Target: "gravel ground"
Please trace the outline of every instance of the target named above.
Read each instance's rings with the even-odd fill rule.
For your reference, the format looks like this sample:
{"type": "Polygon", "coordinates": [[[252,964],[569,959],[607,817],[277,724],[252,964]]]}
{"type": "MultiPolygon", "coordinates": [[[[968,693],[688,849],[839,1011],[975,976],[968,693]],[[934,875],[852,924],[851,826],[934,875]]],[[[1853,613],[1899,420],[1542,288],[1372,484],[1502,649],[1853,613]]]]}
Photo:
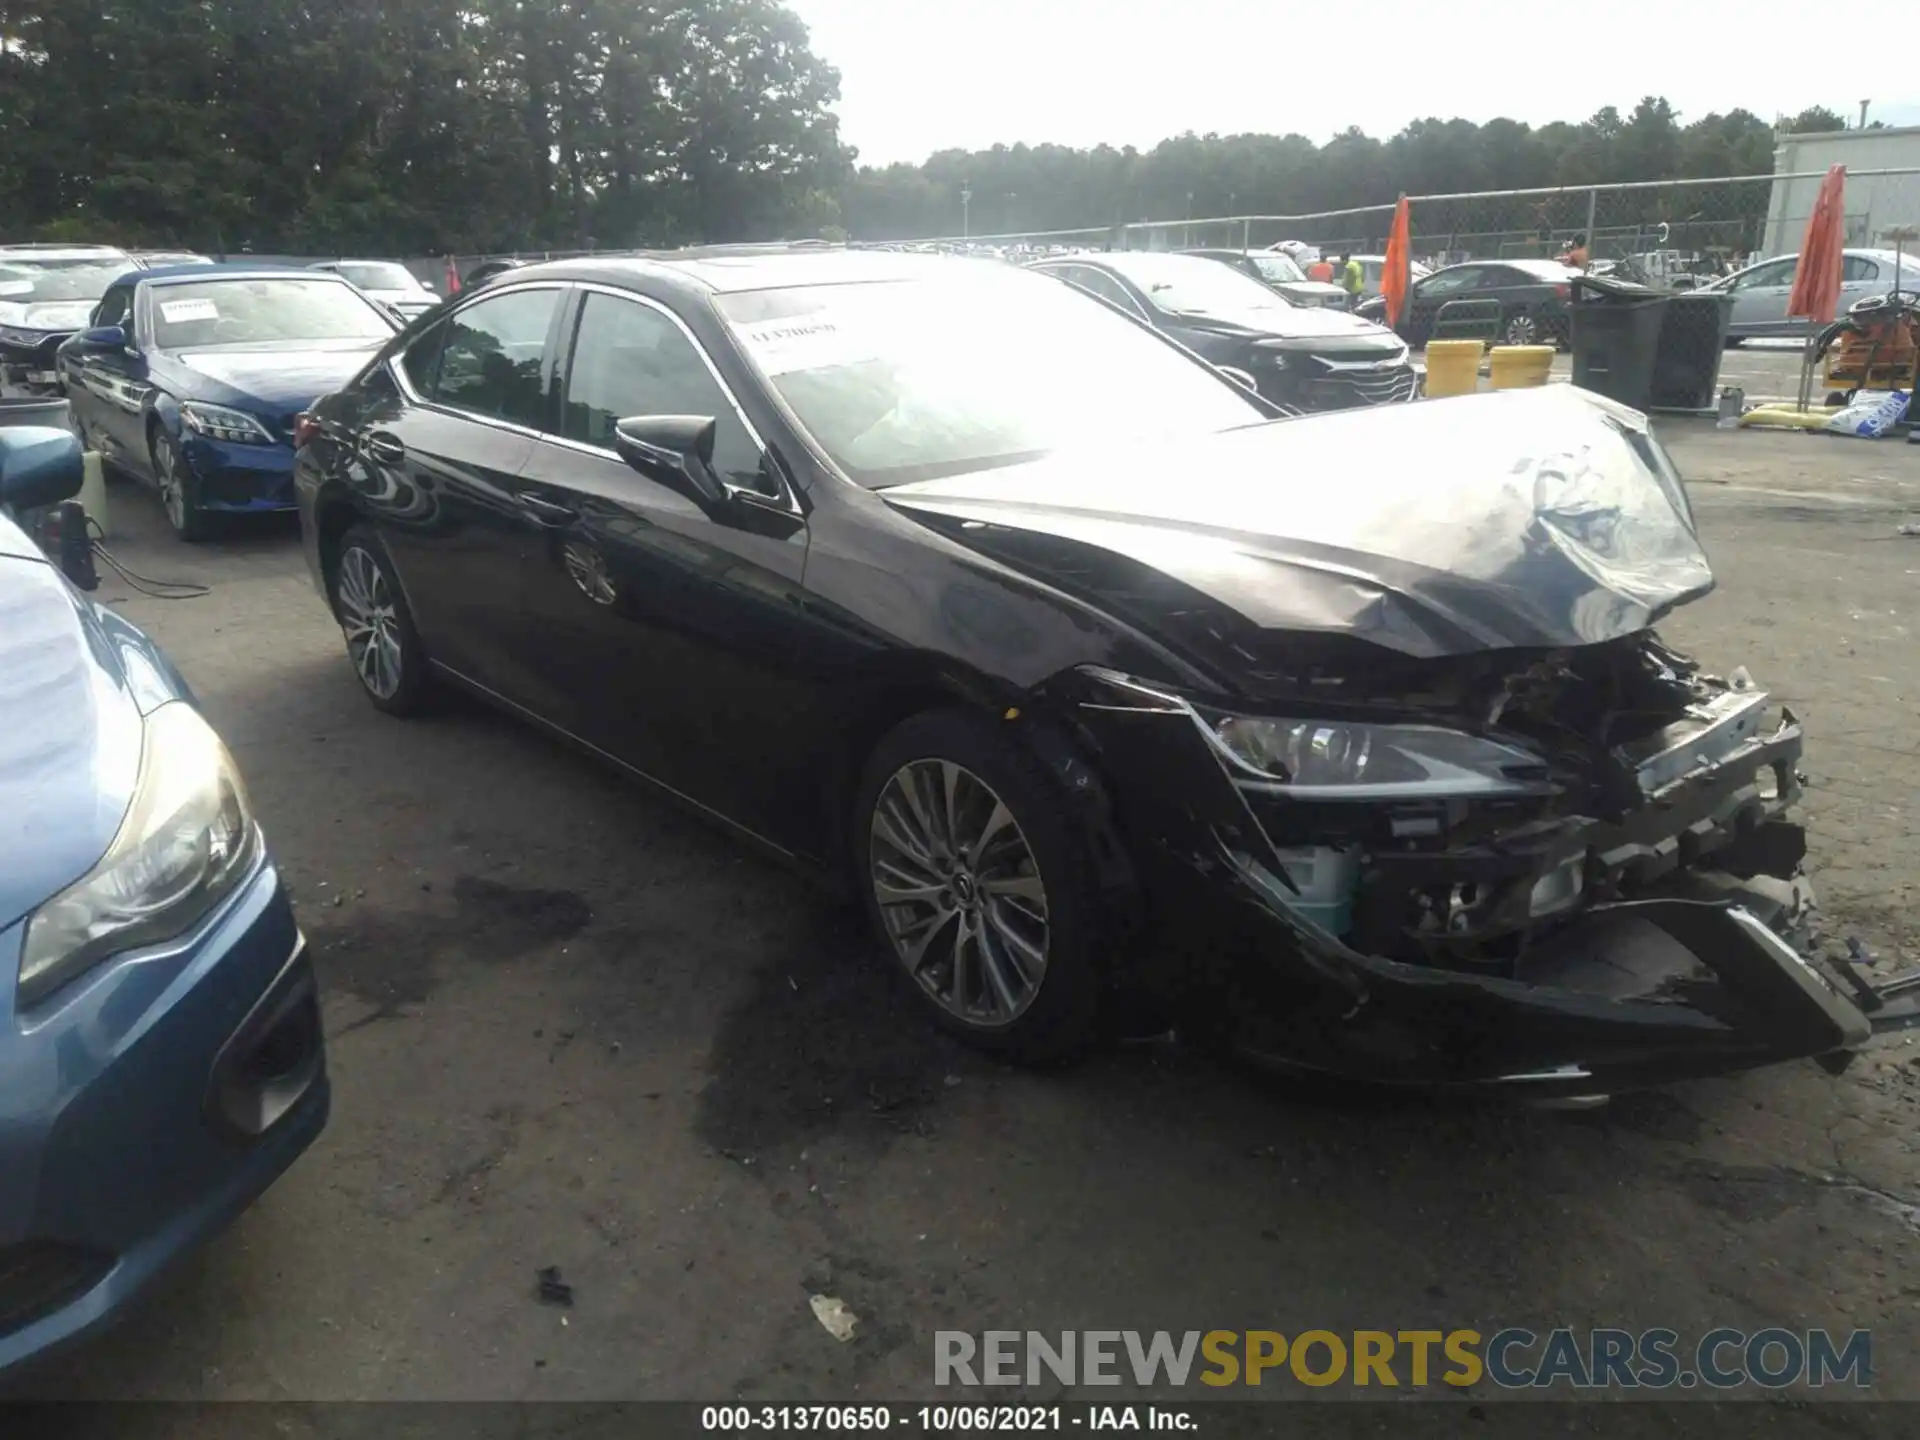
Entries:
{"type": "MultiPolygon", "coordinates": [[[[110,577],[101,592],[169,648],[241,761],[321,967],[336,1100],[330,1131],[263,1201],[111,1333],[37,1377],[44,1394],[195,1399],[930,1399],[934,1330],[1592,1326],[1872,1327],[1882,1396],[1919,1398],[1920,1268],[1915,1266],[1920,1046],[1885,1040],[1838,1080],[1807,1064],[1632,1097],[1590,1114],[1305,1097],[1168,1046],[1129,1047],[1057,1076],[1004,1070],[943,1042],[900,1007],[851,917],[709,830],[523,728],[473,707],[414,724],[379,717],[360,696],[286,524],[256,527],[200,549],[174,544],[144,491],[113,485],[115,552],[141,573],[211,583],[210,597],[162,604],[110,577]],[[836,1294],[861,1318],[854,1342],[837,1344],[808,1311],[810,1292],[836,1294]],[[575,1290],[570,1311],[536,1303],[535,1271],[557,1265],[575,1290]]],[[[1913,900],[1920,787],[1920,643],[1909,615],[1920,542],[1893,533],[1920,505],[1920,450],[1672,421],[1661,426],[1692,483],[1721,588],[1665,626],[1667,636],[1720,667],[1744,664],[1804,717],[1817,877],[1834,937],[1855,936],[1889,966],[1920,964],[1913,900]]]]}

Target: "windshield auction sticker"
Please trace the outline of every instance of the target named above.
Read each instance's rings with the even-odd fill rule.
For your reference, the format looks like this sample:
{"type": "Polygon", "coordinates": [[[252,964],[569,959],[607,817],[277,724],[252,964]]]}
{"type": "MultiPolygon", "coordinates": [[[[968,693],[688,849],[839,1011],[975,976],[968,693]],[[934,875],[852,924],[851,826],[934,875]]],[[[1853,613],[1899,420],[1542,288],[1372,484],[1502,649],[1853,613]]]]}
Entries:
{"type": "Polygon", "coordinates": [[[159,308],[163,320],[169,323],[180,323],[203,320],[217,320],[219,316],[215,302],[203,297],[160,302],[159,308]]]}

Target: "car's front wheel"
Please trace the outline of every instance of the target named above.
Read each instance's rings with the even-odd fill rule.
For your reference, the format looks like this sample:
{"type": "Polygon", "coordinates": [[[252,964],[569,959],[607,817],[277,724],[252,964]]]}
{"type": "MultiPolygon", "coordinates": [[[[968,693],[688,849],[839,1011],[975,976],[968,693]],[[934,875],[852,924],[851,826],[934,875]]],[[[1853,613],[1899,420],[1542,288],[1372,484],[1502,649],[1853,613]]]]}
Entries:
{"type": "Polygon", "coordinates": [[[854,856],[869,918],[933,1021],[971,1044],[1036,1063],[1064,1060],[1084,1050],[1097,1035],[1101,999],[1098,914],[1085,844],[1072,829],[1058,794],[1035,759],[983,718],[960,709],[913,716],[882,740],[866,766],[855,809],[854,856]]]}
{"type": "Polygon", "coordinates": [[[433,683],[405,598],[384,548],[372,531],[363,525],[346,530],[332,569],[332,602],[355,673],[375,707],[400,717],[421,712],[432,697],[433,683]]]}
{"type": "Polygon", "coordinates": [[[178,444],[164,429],[154,428],[150,438],[150,458],[157,488],[169,523],[178,537],[188,543],[207,539],[211,529],[211,517],[199,506],[196,481],[180,458],[178,444]]]}

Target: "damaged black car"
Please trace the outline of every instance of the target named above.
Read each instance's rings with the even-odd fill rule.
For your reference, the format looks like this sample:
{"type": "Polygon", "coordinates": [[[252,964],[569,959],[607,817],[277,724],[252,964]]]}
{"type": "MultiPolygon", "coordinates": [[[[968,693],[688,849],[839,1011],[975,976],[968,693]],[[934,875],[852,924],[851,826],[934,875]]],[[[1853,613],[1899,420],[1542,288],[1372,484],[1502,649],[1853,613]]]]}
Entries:
{"type": "Polygon", "coordinates": [[[1038,1060],[1072,1055],[1145,1006],[1263,1060],[1368,1081],[1562,1098],[1812,1056],[1837,1067],[1873,1030],[1911,1018],[1912,986],[1873,987],[1805,953],[1815,916],[1798,821],[1800,722],[1743,668],[1717,674],[1663,644],[1653,626],[1714,585],[1683,484],[1641,415],[1567,386],[1291,420],[1179,346],[1042,276],[966,258],[772,248],[549,263],[505,275],[395,340],[358,379],[302,419],[296,483],[309,562],[369,699],[395,715],[417,714],[452,684],[546,729],[858,897],[899,974],[935,1021],[978,1045],[1038,1060]]]}

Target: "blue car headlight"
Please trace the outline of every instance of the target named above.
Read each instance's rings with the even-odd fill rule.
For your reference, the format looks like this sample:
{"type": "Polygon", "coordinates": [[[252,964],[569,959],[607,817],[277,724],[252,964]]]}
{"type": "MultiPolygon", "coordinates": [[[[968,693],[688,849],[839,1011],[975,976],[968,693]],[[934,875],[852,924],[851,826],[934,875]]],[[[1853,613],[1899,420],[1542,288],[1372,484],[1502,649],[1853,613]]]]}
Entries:
{"type": "Polygon", "coordinates": [[[211,439],[242,444],[276,444],[276,439],[255,417],[233,408],[196,401],[187,401],[180,404],[181,420],[188,430],[211,439]]]}
{"type": "Polygon", "coordinates": [[[174,700],[153,711],[144,722],[140,770],[133,799],[106,854],[88,873],[39,907],[27,922],[18,978],[18,1005],[30,1006],[114,954],[175,939],[208,913],[248,872],[262,845],[240,774],[218,735],[191,705],[174,700]]]}

